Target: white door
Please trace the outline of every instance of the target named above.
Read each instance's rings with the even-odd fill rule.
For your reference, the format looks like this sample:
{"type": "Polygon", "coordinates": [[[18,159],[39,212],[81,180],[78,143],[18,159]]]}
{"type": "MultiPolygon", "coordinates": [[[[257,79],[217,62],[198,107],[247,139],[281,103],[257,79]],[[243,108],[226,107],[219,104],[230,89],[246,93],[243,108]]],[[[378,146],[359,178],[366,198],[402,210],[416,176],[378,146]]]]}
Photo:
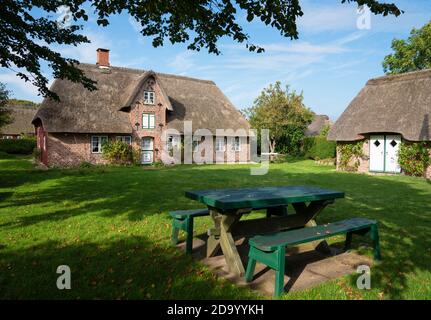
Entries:
{"type": "Polygon", "coordinates": [[[144,164],[149,164],[153,163],[153,138],[151,137],[145,137],[142,139],[141,158],[141,163],[144,164]]]}
{"type": "Polygon", "coordinates": [[[400,173],[401,169],[398,162],[398,152],[401,141],[401,136],[399,135],[386,135],[385,152],[385,172],[400,173]]]}
{"type": "Polygon", "coordinates": [[[371,135],[370,138],[370,149],[369,170],[372,171],[384,171],[385,156],[384,152],[385,146],[385,139],[384,135],[371,135]]]}

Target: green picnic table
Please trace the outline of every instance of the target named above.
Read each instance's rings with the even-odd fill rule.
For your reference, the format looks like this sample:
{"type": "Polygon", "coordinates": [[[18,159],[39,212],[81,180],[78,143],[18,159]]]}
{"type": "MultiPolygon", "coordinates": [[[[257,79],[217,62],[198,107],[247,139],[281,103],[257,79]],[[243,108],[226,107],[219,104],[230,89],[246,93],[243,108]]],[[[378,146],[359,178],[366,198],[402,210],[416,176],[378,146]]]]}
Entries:
{"type": "MultiPolygon", "coordinates": [[[[333,203],[335,199],[344,197],[344,193],[312,186],[280,186],[276,187],[241,188],[235,189],[220,189],[189,191],[185,193],[186,197],[200,202],[206,205],[210,211],[210,215],[214,223],[214,227],[208,230],[207,257],[214,256],[220,247],[230,271],[240,276],[244,275],[245,270],[235,245],[234,236],[248,237],[295,228],[316,226],[315,219],[327,205],[333,203]],[[252,211],[266,208],[269,215],[264,218],[240,220],[243,215],[252,211]],[[289,204],[293,206],[295,214],[284,215],[289,204]]],[[[312,242],[315,247],[321,244],[326,245],[326,241],[312,242]]]]}

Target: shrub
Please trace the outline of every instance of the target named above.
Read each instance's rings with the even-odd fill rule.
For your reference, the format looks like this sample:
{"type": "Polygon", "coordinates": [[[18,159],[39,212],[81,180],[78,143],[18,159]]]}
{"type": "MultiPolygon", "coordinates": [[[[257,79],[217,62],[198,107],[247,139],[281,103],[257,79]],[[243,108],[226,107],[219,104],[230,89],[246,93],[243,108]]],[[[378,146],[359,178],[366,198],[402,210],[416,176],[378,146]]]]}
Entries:
{"type": "Polygon", "coordinates": [[[141,152],[140,148],[133,148],[132,151],[132,159],[133,165],[137,166],[141,165],[141,152]]]}
{"type": "Polygon", "coordinates": [[[18,139],[4,139],[0,140],[0,151],[2,151],[11,154],[23,154],[28,155],[32,154],[36,146],[36,139],[27,137],[28,138],[18,139]]]}
{"type": "Polygon", "coordinates": [[[33,150],[32,155],[34,160],[39,161],[41,157],[41,154],[42,152],[40,148],[35,147],[33,150]]]}
{"type": "Polygon", "coordinates": [[[318,137],[308,137],[304,138],[303,143],[303,152],[305,157],[317,160],[323,159],[334,158],[336,154],[336,145],[335,141],[329,141],[324,137],[316,136],[318,137]]]}
{"type": "Polygon", "coordinates": [[[427,168],[430,163],[429,151],[425,142],[420,142],[418,143],[402,143],[399,150],[398,154],[399,162],[400,166],[406,174],[416,176],[424,176],[427,168]]]}
{"type": "Polygon", "coordinates": [[[153,164],[154,167],[159,168],[164,167],[165,165],[162,161],[158,160],[159,161],[155,161],[153,164]]]}
{"type": "Polygon", "coordinates": [[[84,161],[79,164],[79,168],[91,168],[95,166],[91,163],[86,161],[84,161]]]}
{"type": "Polygon", "coordinates": [[[353,171],[357,171],[360,161],[359,159],[364,157],[363,148],[364,141],[359,141],[354,143],[343,143],[338,146],[338,150],[340,155],[339,162],[339,166],[342,170],[353,171]],[[353,165],[351,165],[351,159],[355,159],[353,165]]]}
{"type": "Polygon", "coordinates": [[[117,140],[112,140],[114,141],[109,141],[103,144],[102,149],[102,153],[104,158],[111,164],[115,164],[124,165],[133,163],[133,151],[132,147],[128,144],[124,142],[117,140]]]}

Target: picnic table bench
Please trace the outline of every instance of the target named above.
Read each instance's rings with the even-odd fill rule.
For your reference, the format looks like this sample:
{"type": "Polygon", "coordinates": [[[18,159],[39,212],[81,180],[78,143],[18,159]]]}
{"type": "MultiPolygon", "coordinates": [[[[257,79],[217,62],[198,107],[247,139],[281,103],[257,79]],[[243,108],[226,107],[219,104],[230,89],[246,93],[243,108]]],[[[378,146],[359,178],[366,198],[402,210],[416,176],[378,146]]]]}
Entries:
{"type": "Polygon", "coordinates": [[[346,234],[346,240],[345,247],[347,250],[350,246],[353,234],[358,234],[362,235],[369,234],[373,242],[375,260],[381,260],[380,252],[378,230],[376,221],[363,218],[354,218],[333,223],[330,223],[313,227],[286,231],[267,235],[261,235],[253,237],[249,241],[250,248],[249,253],[249,259],[245,278],[248,283],[252,280],[256,263],[258,261],[268,266],[276,271],[274,291],[274,297],[280,296],[283,291],[284,285],[285,261],[285,250],[287,246],[291,246],[309,242],[341,234],[346,234]]]}
{"type": "MultiPolygon", "coordinates": [[[[316,218],[328,204],[333,203],[335,199],[344,197],[344,193],[337,191],[308,186],[282,186],[278,187],[269,187],[251,188],[187,191],[185,196],[207,205],[214,226],[208,230],[207,253],[208,257],[215,255],[220,247],[223,253],[230,271],[241,276],[245,274],[245,269],[237,250],[234,239],[235,236],[247,237],[276,232],[288,229],[316,226],[316,218]],[[255,210],[266,208],[271,212],[264,218],[252,219],[240,221],[243,215],[255,210]],[[285,215],[288,205],[292,205],[296,214],[285,215]]],[[[316,240],[312,242],[314,247],[327,246],[325,241],[316,240]]]]}
{"type": "MultiPolygon", "coordinates": [[[[180,230],[183,230],[186,234],[186,254],[192,254],[193,238],[193,224],[194,218],[204,216],[209,216],[209,210],[206,208],[200,208],[202,209],[178,210],[174,211],[170,211],[169,213],[173,220],[172,223],[172,232],[171,241],[175,246],[178,242],[178,235],[180,230]]],[[[266,209],[266,217],[277,216],[281,215],[286,216],[287,214],[287,207],[280,208],[276,207],[267,207],[263,208],[256,208],[256,210],[261,209],[266,209]]]]}

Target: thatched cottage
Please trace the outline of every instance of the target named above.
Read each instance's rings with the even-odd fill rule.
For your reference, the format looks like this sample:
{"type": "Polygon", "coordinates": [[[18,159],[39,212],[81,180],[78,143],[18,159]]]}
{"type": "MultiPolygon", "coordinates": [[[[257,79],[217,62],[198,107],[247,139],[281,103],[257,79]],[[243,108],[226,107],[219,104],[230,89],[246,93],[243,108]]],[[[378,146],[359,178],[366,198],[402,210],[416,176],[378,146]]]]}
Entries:
{"type": "Polygon", "coordinates": [[[35,131],[34,127],[31,123],[38,109],[38,105],[36,104],[24,103],[26,104],[19,104],[7,105],[4,109],[11,111],[12,121],[10,124],[6,125],[0,129],[0,139],[19,139],[25,136],[35,136],[35,131]]]}
{"type": "MultiPolygon", "coordinates": [[[[87,77],[97,81],[98,91],[88,91],[81,85],[66,80],[56,79],[50,88],[60,96],[60,103],[47,98],[42,103],[32,122],[36,128],[42,162],[49,166],[56,165],[63,166],[76,165],[82,162],[103,163],[102,146],[105,141],[115,139],[121,140],[141,151],[141,162],[145,164],[161,160],[162,150],[180,144],[184,131],[184,121],[192,121],[192,130],[204,129],[213,135],[212,139],[214,156],[218,159],[225,159],[229,162],[243,162],[249,160],[248,122],[215,84],[211,81],[141,70],[109,66],[109,49],[97,49],[97,64],[79,64],[87,77]],[[237,133],[242,130],[248,133],[215,138],[216,129],[231,129],[237,133]],[[162,143],[162,133],[167,129],[174,129],[179,133],[168,136],[162,143]]],[[[195,141],[193,149],[193,158],[197,154],[202,156],[199,144],[207,139],[203,133],[201,141],[195,141]]]]}
{"type": "MultiPolygon", "coordinates": [[[[385,76],[369,80],[366,85],[353,100],[331,129],[328,135],[328,139],[337,141],[337,164],[339,168],[341,155],[340,150],[343,144],[363,143],[361,156],[351,159],[351,163],[356,163],[357,171],[362,172],[401,173],[401,169],[398,160],[398,151],[401,143],[407,143],[431,140],[431,127],[429,119],[431,112],[431,70],[425,70],[397,75],[385,76]]],[[[431,177],[431,168],[427,168],[425,175],[429,178],[431,177]]]]}
{"type": "Polygon", "coordinates": [[[306,137],[307,136],[318,136],[325,127],[328,126],[332,125],[332,123],[327,115],[314,115],[314,117],[312,121],[308,126],[305,132],[306,137]]]}

